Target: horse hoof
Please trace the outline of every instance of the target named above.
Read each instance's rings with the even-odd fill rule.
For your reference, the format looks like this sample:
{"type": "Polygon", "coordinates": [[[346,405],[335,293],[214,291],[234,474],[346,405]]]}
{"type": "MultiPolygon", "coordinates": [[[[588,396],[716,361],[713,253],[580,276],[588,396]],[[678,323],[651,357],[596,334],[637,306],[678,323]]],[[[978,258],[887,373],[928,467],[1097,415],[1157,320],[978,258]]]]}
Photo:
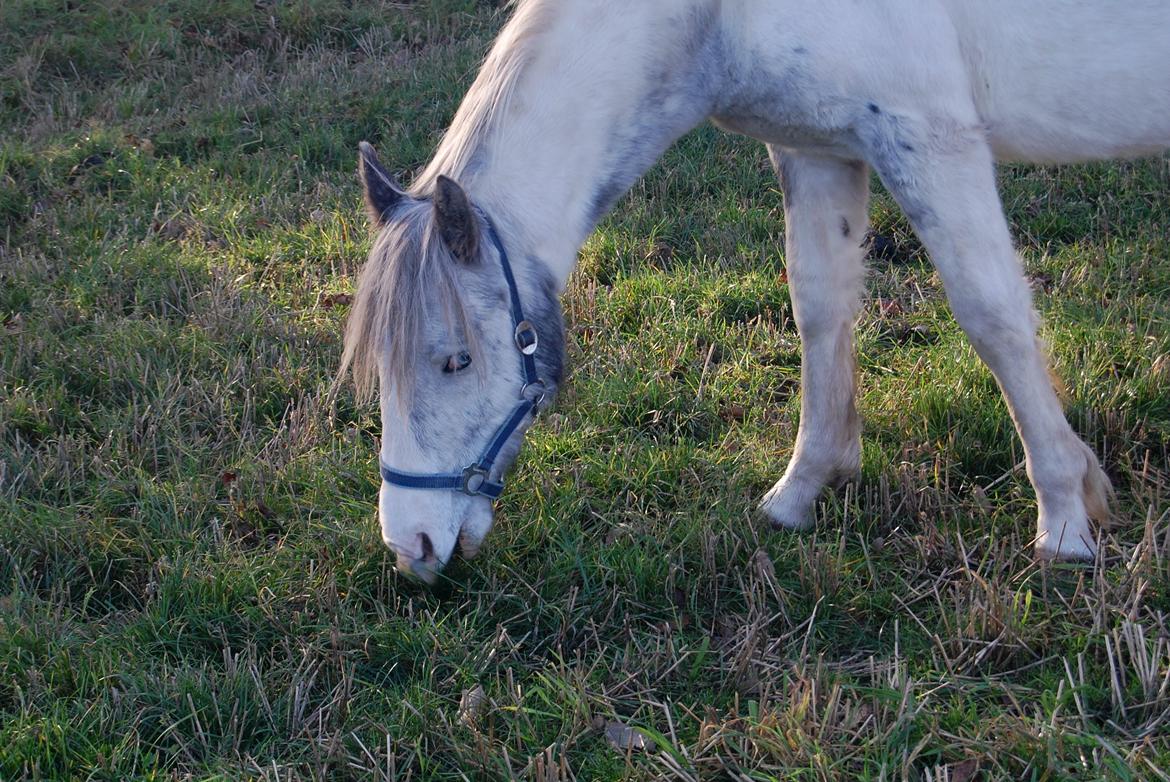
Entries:
{"type": "Polygon", "coordinates": [[[817,497],[822,487],[818,484],[812,484],[785,476],[765,494],[758,506],[758,511],[767,519],[773,528],[794,531],[805,531],[811,529],[815,524],[814,508],[817,497]]]}
{"type": "Polygon", "coordinates": [[[1062,537],[1055,536],[1049,533],[1043,533],[1036,539],[1035,550],[1038,559],[1057,562],[1094,562],[1097,553],[1095,543],[1088,534],[1078,535],[1066,535],[1062,537]]]}
{"type": "Polygon", "coordinates": [[[795,512],[783,502],[782,498],[771,493],[761,500],[757,510],[768,522],[771,527],[776,530],[784,530],[797,532],[811,530],[815,525],[815,518],[811,512],[795,512]]]}

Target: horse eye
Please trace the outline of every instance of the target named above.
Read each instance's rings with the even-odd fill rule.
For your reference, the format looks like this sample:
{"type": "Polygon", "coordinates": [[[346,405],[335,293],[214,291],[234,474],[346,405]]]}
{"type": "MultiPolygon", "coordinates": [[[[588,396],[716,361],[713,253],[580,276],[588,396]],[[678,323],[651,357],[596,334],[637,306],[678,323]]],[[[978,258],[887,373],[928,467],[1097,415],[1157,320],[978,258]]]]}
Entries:
{"type": "Polygon", "coordinates": [[[470,366],[472,359],[469,353],[463,351],[456,355],[450,356],[443,368],[443,373],[452,373],[461,371],[470,366]]]}

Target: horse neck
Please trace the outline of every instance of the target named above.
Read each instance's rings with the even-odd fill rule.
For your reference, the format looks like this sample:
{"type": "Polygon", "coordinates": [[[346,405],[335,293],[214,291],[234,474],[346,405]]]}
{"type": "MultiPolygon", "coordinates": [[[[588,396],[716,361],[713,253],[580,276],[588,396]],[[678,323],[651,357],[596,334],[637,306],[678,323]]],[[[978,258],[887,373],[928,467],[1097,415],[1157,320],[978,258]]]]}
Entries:
{"type": "Polygon", "coordinates": [[[720,53],[718,3],[711,0],[626,0],[551,2],[530,0],[506,26],[456,117],[456,121],[422,179],[432,178],[454,162],[460,163],[453,175],[496,221],[521,263],[534,257],[545,263],[559,290],[563,288],[576,263],[578,248],[611,206],[678,137],[709,116],[714,100],[720,53]],[[524,47],[522,65],[506,59],[522,53],[511,47],[524,47]],[[507,86],[493,81],[506,78],[516,80],[507,86]],[[460,123],[480,123],[479,128],[460,127],[460,123]]]}

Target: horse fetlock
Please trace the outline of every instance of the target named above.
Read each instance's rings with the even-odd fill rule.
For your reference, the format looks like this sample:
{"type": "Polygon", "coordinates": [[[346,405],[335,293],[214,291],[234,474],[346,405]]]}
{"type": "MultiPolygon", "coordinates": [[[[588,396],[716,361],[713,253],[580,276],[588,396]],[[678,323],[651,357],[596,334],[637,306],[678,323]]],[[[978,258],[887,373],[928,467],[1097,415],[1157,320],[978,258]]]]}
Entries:
{"type": "Polygon", "coordinates": [[[1090,518],[1100,521],[1106,521],[1110,514],[1109,509],[1113,496],[1112,486],[1091,448],[1070,431],[1064,437],[1055,438],[1057,445],[1047,447],[1040,453],[1030,452],[1028,459],[1028,476],[1036,491],[1040,505],[1063,506],[1068,498],[1076,498],[1080,503],[1079,508],[1090,518]]]}
{"type": "Polygon", "coordinates": [[[1081,441],[1080,445],[1085,458],[1085,467],[1082,479],[1081,492],[1084,505],[1088,516],[1099,523],[1106,523],[1111,517],[1110,509],[1114,499],[1114,490],[1110,480],[1100,465],[1095,455],[1089,447],[1081,441]]]}
{"type": "Polygon", "coordinates": [[[861,466],[860,420],[855,411],[850,418],[851,432],[846,444],[837,460],[827,484],[835,488],[839,488],[860,478],[861,466]]]}
{"type": "Polygon", "coordinates": [[[1060,471],[1059,477],[1052,474],[1050,463],[1048,469],[1034,468],[1030,470],[1037,493],[1039,509],[1036,540],[1036,553],[1040,558],[1077,561],[1092,560],[1096,553],[1096,545],[1089,521],[1106,522],[1109,517],[1109,507],[1113,492],[1109,479],[1101,468],[1093,451],[1078,438],[1072,437],[1074,444],[1070,450],[1069,469],[1060,471]]]}
{"type": "Polygon", "coordinates": [[[861,472],[859,464],[855,464],[850,467],[841,467],[836,471],[826,485],[834,489],[840,489],[851,483],[856,483],[860,480],[861,472]]]}

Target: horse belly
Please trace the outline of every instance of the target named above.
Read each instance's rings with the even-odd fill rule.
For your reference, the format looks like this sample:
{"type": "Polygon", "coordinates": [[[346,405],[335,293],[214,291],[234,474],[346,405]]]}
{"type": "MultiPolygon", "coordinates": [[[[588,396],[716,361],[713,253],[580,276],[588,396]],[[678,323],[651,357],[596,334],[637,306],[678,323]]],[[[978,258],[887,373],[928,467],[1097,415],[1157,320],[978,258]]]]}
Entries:
{"type": "Polygon", "coordinates": [[[1170,4],[1156,0],[1136,0],[1126,3],[1073,2],[1050,0],[1022,3],[1011,0],[987,0],[981,3],[945,0],[958,32],[968,69],[976,108],[986,126],[993,149],[999,159],[1044,162],[1064,162],[1151,154],[1170,148],[1170,4]]]}
{"type": "Polygon", "coordinates": [[[939,117],[970,127],[980,123],[969,98],[968,77],[949,17],[940,3],[917,0],[888,0],[882,3],[859,4],[850,0],[821,0],[813,5],[790,0],[736,0],[724,23],[729,55],[729,77],[711,117],[717,126],[780,146],[856,159],[866,154],[858,139],[859,128],[873,123],[876,115],[939,117]]]}
{"type": "Polygon", "coordinates": [[[918,118],[924,123],[983,129],[998,159],[1059,162],[1144,155],[1170,148],[1170,1],[1144,0],[1102,4],[1093,0],[981,0],[894,0],[872,6],[826,0],[814,5],[769,0],[736,0],[724,26],[732,51],[733,78],[712,115],[717,126],[771,143],[853,157],[863,152],[855,143],[857,127],[871,120],[867,108],[918,118]]]}

